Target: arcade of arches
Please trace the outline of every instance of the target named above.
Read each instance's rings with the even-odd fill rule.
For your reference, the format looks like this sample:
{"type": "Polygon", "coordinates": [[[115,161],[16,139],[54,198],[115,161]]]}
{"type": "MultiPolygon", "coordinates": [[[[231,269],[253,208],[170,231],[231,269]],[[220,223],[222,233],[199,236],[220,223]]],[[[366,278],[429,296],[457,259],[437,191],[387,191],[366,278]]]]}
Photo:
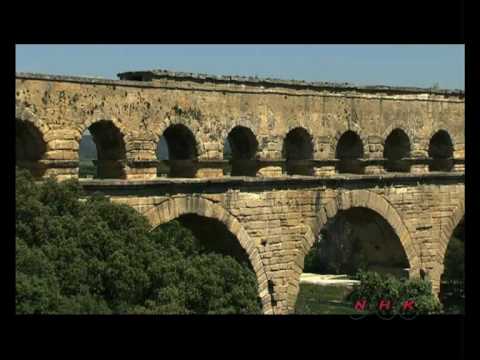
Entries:
{"type": "MultiPolygon", "coordinates": [[[[106,179],[127,179],[127,156],[124,136],[112,121],[101,120],[92,124],[88,129],[90,135],[85,139],[86,131],[78,144],[78,159],[83,160],[92,161],[95,168],[94,177],[106,179]]],[[[198,164],[198,145],[192,132],[184,124],[170,125],[156,143],[156,153],[158,166],[156,175],[174,178],[193,178],[197,176],[198,164]]],[[[233,129],[225,140],[222,160],[228,163],[228,170],[221,172],[225,175],[238,176],[257,176],[259,165],[257,160],[258,142],[252,131],[248,127],[238,126],[233,129]]],[[[18,166],[30,169],[35,177],[43,177],[45,166],[41,164],[45,158],[47,146],[40,131],[32,122],[16,120],[16,161],[18,166]]],[[[284,171],[285,175],[295,175],[314,176],[313,147],[313,138],[304,128],[295,128],[286,135],[283,145],[284,171]]],[[[337,162],[336,169],[337,173],[364,174],[365,166],[362,162],[364,154],[362,139],[355,132],[347,131],[340,137],[336,146],[335,158],[337,162]]],[[[385,140],[382,162],[384,171],[391,172],[410,172],[410,161],[411,142],[402,129],[394,129],[385,140]]],[[[449,134],[441,129],[430,139],[428,151],[429,159],[428,171],[450,171],[454,168],[453,147],[449,134]]]]}
{"type": "Polygon", "coordinates": [[[84,147],[89,146],[90,179],[81,179],[80,183],[87,195],[100,191],[116,202],[129,204],[148,217],[153,226],[178,218],[201,238],[211,238],[214,230],[226,242],[211,245],[218,251],[229,251],[238,258],[246,258],[256,275],[264,313],[285,314],[293,310],[306,255],[322,233],[319,265],[330,271],[328,258],[339,259],[333,268],[340,272],[351,271],[362,264],[392,272],[418,276],[423,272],[431,279],[435,292],[439,291],[449,239],[464,212],[464,96],[463,92],[383,87],[353,87],[230,77],[226,78],[157,72],[124,74],[119,81],[32,74],[16,74],[16,163],[28,169],[38,178],[53,176],[60,180],[79,177],[84,147]],[[361,247],[365,257],[352,257],[361,247]]]}

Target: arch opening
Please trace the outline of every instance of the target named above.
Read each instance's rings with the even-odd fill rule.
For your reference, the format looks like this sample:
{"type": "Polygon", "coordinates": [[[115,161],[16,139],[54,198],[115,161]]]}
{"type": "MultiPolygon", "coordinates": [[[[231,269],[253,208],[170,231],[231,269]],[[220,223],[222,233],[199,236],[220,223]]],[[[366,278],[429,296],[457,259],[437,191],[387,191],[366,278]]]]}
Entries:
{"type": "Polygon", "coordinates": [[[258,143],[254,134],[250,129],[242,126],[237,126],[232,129],[228,135],[224,145],[223,154],[225,160],[229,160],[230,170],[230,174],[233,176],[256,176],[256,155],[258,147],[258,143]]]}
{"type": "Polygon", "coordinates": [[[86,129],[83,134],[79,146],[79,157],[80,161],[79,168],[79,177],[107,179],[126,179],[125,167],[126,155],[126,150],[123,133],[109,120],[101,120],[96,122],[86,129]]]}
{"type": "Polygon", "coordinates": [[[410,153],[411,149],[410,141],[407,135],[403,130],[399,129],[395,129],[390,133],[385,142],[384,151],[383,155],[386,160],[385,166],[385,170],[391,172],[410,172],[410,165],[403,159],[410,157],[410,153]]]}
{"type": "Polygon", "coordinates": [[[337,169],[339,173],[346,173],[361,174],[364,172],[364,168],[361,163],[360,159],[362,159],[364,155],[363,144],[358,134],[350,130],[342,135],[339,140],[336,149],[336,157],[339,161],[337,169]]]}
{"type": "Polygon", "coordinates": [[[464,287],[465,277],[465,262],[464,258],[465,254],[465,219],[463,217],[454,230],[448,244],[445,255],[444,262],[444,270],[440,282],[440,289],[439,298],[443,305],[445,313],[464,313],[465,303],[465,291],[464,287]]]}
{"type": "Polygon", "coordinates": [[[361,207],[353,207],[346,210],[340,210],[321,228],[304,260],[303,272],[300,277],[299,291],[295,304],[295,313],[302,314],[352,314],[352,309],[348,297],[356,280],[351,279],[359,270],[370,271],[385,274],[390,274],[396,277],[405,278],[409,276],[410,266],[408,259],[401,242],[394,229],[380,214],[373,210],[361,207]]]}
{"type": "Polygon", "coordinates": [[[342,274],[353,275],[360,269],[390,274],[402,277],[408,276],[409,262],[400,240],[391,225],[379,214],[368,208],[355,207],[347,210],[340,210],[322,229],[306,259],[304,271],[314,271],[321,274],[342,274]]]}
{"type": "Polygon", "coordinates": [[[190,129],[181,124],[175,124],[168,127],[160,138],[157,147],[157,156],[161,163],[156,173],[160,176],[188,178],[192,178],[196,176],[197,168],[197,144],[194,136],[190,129]]]}
{"type": "Polygon", "coordinates": [[[176,220],[178,221],[185,227],[191,230],[196,239],[197,239],[208,252],[214,252],[233,257],[242,264],[248,266],[249,269],[253,271],[248,255],[241,246],[236,238],[227,228],[223,223],[215,219],[197,215],[198,214],[186,214],[179,216],[176,220]]]}
{"type": "MultiPolygon", "coordinates": [[[[235,235],[231,233],[224,223],[216,219],[192,213],[185,213],[170,221],[157,226],[156,229],[168,229],[174,221],[193,235],[193,243],[184,243],[174,245],[186,256],[221,255],[226,260],[233,259],[242,267],[234,269],[231,265],[232,273],[227,274],[215,272],[213,267],[211,272],[205,273],[208,277],[202,282],[201,289],[216,287],[215,293],[224,303],[223,307],[232,307],[238,309],[233,313],[262,313],[262,306],[257,277],[247,254],[240,244],[235,235]],[[219,292],[220,288],[227,292],[229,297],[239,297],[242,299],[231,299],[225,303],[225,293],[219,292]]],[[[211,305],[217,303],[219,299],[204,298],[200,307],[197,303],[198,313],[211,313],[211,305]]],[[[211,259],[205,264],[209,264],[213,261],[219,264],[224,262],[218,258],[211,259]]],[[[207,294],[213,291],[206,289],[207,294]]],[[[197,283],[195,290],[199,290],[197,283]]],[[[175,244],[175,238],[172,239],[175,244]]],[[[206,271],[205,267],[201,268],[206,271]]]]}
{"type": "Polygon", "coordinates": [[[16,146],[15,150],[16,160],[16,165],[17,167],[29,170],[34,177],[39,178],[43,176],[45,172],[45,166],[41,164],[40,160],[42,160],[46,152],[46,144],[39,129],[29,121],[23,121],[19,119],[16,119],[16,146]]]}
{"type": "Polygon", "coordinates": [[[313,138],[304,128],[298,127],[290,131],[285,138],[283,146],[283,156],[286,160],[285,169],[288,175],[300,175],[313,176],[313,165],[311,161],[313,158],[313,138]]]}
{"type": "Polygon", "coordinates": [[[429,171],[451,171],[453,167],[453,144],[450,135],[444,130],[440,130],[434,134],[431,139],[429,145],[428,155],[432,160],[429,166],[429,171]]]}

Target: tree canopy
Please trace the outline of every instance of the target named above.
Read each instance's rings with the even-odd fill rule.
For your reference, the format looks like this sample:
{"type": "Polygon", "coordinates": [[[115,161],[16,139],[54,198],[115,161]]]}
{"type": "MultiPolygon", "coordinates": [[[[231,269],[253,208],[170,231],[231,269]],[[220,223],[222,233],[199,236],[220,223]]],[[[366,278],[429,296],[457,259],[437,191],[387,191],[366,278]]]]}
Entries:
{"type": "Polygon", "coordinates": [[[177,221],[173,221],[151,232],[147,219],[128,206],[113,203],[101,195],[85,197],[77,181],[68,181],[58,183],[53,180],[36,183],[27,171],[16,169],[16,312],[23,314],[239,314],[261,313],[261,304],[258,297],[256,277],[252,270],[228,255],[209,252],[193,235],[177,221]]]}

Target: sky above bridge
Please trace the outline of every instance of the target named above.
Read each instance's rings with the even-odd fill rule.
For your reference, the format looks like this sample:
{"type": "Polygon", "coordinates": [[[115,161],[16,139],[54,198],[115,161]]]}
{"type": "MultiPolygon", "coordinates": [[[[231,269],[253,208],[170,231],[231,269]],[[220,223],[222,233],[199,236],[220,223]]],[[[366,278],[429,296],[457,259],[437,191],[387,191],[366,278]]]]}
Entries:
{"type": "Polygon", "coordinates": [[[73,75],[117,79],[116,73],[128,71],[158,69],[219,75],[233,75],[266,77],[289,80],[348,82],[358,85],[377,85],[431,87],[435,85],[445,89],[464,89],[464,45],[16,45],[16,72],[32,72],[63,75],[73,75]]]}

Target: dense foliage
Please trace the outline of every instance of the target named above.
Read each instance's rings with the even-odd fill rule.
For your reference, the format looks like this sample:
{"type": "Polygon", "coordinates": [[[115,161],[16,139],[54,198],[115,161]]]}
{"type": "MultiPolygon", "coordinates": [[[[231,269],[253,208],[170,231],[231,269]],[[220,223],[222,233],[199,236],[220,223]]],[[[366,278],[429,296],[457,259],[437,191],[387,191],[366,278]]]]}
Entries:
{"type": "Polygon", "coordinates": [[[16,170],[16,312],[23,314],[41,313],[60,314],[233,314],[261,313],[261,308],[257,293],[257,284],[254,272],[227,255],[210,253],[195,239],[190,231],[174,221],[150,233],[147,220],[130,207],[112,203],[101,195],[82,200],[82,192],[77,182],[71,181],[60,183],[50,180],[37,185],[27,171],[16,170]]]}
{"type": "Polygon", "coordinates": [[[349,297],[352,304],[355,304],[357,300],[367,300],[367,311],[373,313],[379,312],[378,307],[381,300],[388,301],[393,305],[389,311],[382,311],[382,313],[391,314],[401,314],[403,311],[403,304],[407,301],[414,300],[414,306],[413,310],[415,314],[431,314],[441,312],[442,308],[441,304],[432,292],[431,281],[420,279],[400,279],[388,274],[381,274],[374,272],[369,272],[359,271],[355,277],[358,280],[360,280],[360,284],[355,286],[349,297]]]}

